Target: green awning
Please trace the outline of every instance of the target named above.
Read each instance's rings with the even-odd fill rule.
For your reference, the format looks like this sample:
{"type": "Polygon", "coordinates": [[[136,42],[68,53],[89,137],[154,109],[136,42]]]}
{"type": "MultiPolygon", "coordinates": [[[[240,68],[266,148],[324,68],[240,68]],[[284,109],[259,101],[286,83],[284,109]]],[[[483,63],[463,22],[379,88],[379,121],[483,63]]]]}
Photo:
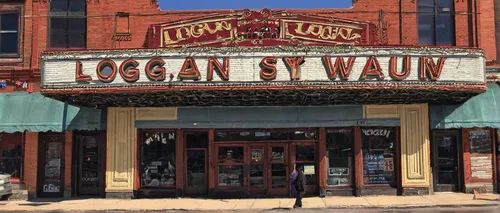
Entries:
{"type": "Polygon", "coordinates": [[[461,105],[430,105],[430,121],[432,129],[441,129],[464,128],[472,128],[476,127],[481,128],[489,127],[494,128],[500,128],[500,86],[495,83],[490,83],[488,87],[487,91],[470,99],[461,105]]]}
{"type": "Polygon", "coordinates": [[[62,132],[66,130],[101,130],[105,129],[105,119],[102,110],[97,109],[83,108],[72,106],[62,102],[45,97],[39,93],[34,93],[16,92],[14,93],[0,93],[0,132],[12,133],[15,132],[22,132],[26,130],[34,132],[45,132],[47,131],[62,132]]]}

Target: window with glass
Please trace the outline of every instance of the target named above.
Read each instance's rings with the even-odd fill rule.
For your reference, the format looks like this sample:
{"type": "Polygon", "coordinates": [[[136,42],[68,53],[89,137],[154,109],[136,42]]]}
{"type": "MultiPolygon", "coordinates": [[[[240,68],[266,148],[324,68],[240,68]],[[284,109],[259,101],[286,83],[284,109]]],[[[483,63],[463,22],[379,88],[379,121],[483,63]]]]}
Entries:
{"type": "Polygon", "coordinates": [[[307,144],[309,145],[296,145],[295,149],[296,153],[296,168],[302,168],[304,169],[304,173],[306,177],[306,184],[309,185],[316,185],[316,169],[315,156],[316,152],[315,145],[311,144],[307,144]]]}
{"type": "Polygon", "coordinates": [[[175,131],[144,131],[142,137],[142,161],[143,169],[142,167],[141,183],[142,187],[175,187],[176,175],[175,161],[176,157],[176,135],[175,131]]]}
{"type": "Polygon", "coordinates": [[[22,134],[18,133],[8,134],[4,134],[0,133],[0,173],[5,173],[10,174],[12,179],[16,180],[21,180],[22,170],[22,134]]]}
{"type": "Polygon", "coordinates": [[[243,169],[244,165],[244,146],[219,146],[217,150],[218,152],[218,187],[240,187],[244,186],[244,173],[243,169]]]}
{"type": "Polygon", "coordinates": [[[86,0],[50,0],[49,23],[49,48],[86,48],[86,30],[87,26],[86,11],[86,0]]]}
{"type": "Polygon", "coordinates": [[[363,164],[363,181],[365,185],[375,185],[386,184],[396,188],[395,173],[395,157],[396,129],[388,127],[386,128],[365,128],[361,129],[363,164]]]}
{"type": "Polygon", "coordinates": [[[353,133],[352,129],[329,129],[326,134],[327,168],[327,185],[336,186],[347,186],[351,185],[352,177],[352,165],[353,153],[352,148],[354,143],[353,138],[353,133]]]}
{"type": "Polygon", "coordinates": [[[317,140],[317,135],[318,135],[316,130],[303,130],[299,131],[289,130],[251,130],[240,130],[216,131],[215,136],[215,142],[232,141],[276,141],[299,140],[317,140]]]}
{"type": "Polygon", "coordinates": [[[263,188],[265,187],[264,182],[264,168],[265,154],[264,147],[262,146],[254,146],[256,147],[251,147],[251,152],[250,173],[250,186],[253,188],[263,188]]]}
{"type": "Polygon", "coordinates": [[[455,35],[454,0],[418,0],[417,4],[418,8],[418,30],[419,44],[426,45],[455,45],[455,35]]]}
{"type": "Polygon", "coordinates": [[[0,11],[0,57],[18,57],[19,51],[19,25],[20,15],[19,11],[0,11]]]}
{"type": "Polygon", "coordinates": [[[206,188],[206,165],[208,137],[208,132],[190,132],[185,134],[186,151],[187,175],[187,186],[194,188],[206,188]]]}

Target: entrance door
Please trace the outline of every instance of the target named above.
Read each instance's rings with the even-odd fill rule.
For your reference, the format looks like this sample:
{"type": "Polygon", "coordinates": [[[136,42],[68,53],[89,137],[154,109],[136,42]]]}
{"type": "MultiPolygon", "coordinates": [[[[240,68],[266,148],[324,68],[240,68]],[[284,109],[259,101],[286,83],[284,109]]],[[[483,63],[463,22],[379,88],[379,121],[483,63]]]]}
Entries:
{"type": "Polygon", "coordinates": [[[267,194],[267,187],[268,181],[266,180],[267,174],[268,162],[267,164],[269,158],[266,156],[267,148],[266,144],[253,144],[248,146],[250,153],[248,156],[250,157],[249,162],[250,162],[249,171],[249,177],[246,179],[250,180],[248,186],[247,184],[248,189],[247,189],[250,195],[263,195],[267,194]]]}
{"type": "Polygon", "coordinates": [[[208,132],[187,132],[184,136],[186,147],[186,182],[185,193],[192,195],[200,195],[207,194],[208,185],[207,178],[207,152],[208,136],[208,132]]]}
{"type": "Polygon", "coordinates": [[[289,195],[289,176],[290,172],[288,164],[288,144],[280,144],[270,143],[268,146],[268,158],[269,166],[268,170],[270,175],[268,175],[268,189],[270,195],[275,195],[284,196],[289,195]]]}
{"type": "Polygon", "coordinates": [[[39,149],[38,182],[37,186],[38,196],[43,197],[62,197],[64,193],[64,134],[52,133],[39,133],[39,149]]]}
{"type": "Polygon", "coordinates": [[[434,190],[437,192],[453,192],[460,191],[460,172],[459,149],[459,144],[460,139],[458,131],[435,131],[434,134],[433,153],[434,163],[433,167],[434,173],[434,190]]]}
{"type": "Polygon", "coordinates": [[[77,192],[78,196],[104,196],[104,172],[105,158],[103,158],[104,154],[105,136],[105,132],[75,132],[75,147],[77,147],[75,159],[77,160],[77,172],[76,176],[77,192]]]}

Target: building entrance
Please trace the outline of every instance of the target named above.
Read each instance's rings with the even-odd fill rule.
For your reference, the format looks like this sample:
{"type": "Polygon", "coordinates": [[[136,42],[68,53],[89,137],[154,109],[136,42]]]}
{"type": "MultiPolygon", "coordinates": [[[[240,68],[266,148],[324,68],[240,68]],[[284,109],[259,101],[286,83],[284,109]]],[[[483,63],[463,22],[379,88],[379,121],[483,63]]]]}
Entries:
{"type": "Polygon", "coordinates": [[[434,164],[433,168],[434,174],[434,190],[437,192],[452,192],[461,191],[460,184],[461,180],[460,171],[461,171],[460,166],[459,155],[460,151],[459,144],[460,139],[459,132],[451,130],[449,131],[441,130],[443,131],[435,131],[433,139],[433,156],[434,164]]]}
{"type": "Polygon", "coordinates": [[[244,130],[242,131],[216,131],[215,141],[216,141],[215,147],[217,158],[217,165],[215,170],[216,176],[216,189],[219,191],[235,191],[244,192],[250,196],[289,196],[290,190],[290,174],[294,169],[294,165],[302,166],[307,169],[306,176],[308,183],[308,189],[311,189],[310,193],[317,193],[316,166],[315,152],[317,144],[316,131],[290,131],[284,130],[268,131],[244,130]],[[298,137],[299,134],[302,134],[302,138],[298,137]]]}

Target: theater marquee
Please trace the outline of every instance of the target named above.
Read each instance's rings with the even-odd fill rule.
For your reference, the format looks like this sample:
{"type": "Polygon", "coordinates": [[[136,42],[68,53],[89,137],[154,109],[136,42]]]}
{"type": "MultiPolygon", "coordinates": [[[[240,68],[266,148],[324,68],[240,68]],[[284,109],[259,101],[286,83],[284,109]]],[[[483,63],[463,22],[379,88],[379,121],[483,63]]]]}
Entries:
{"type": "Polygon", "coordinates": [[[250,52],[202,51],[189,53],[169,50],[159,51],[123,51],[95,52],[55,54],[47,54],[43,60],[43,86],[92,87],[139,87],[143,84],[162,84],[174,86],[188,83],[203,86],[210,87],[209,83],[221,83],[229,86],[233,83],[250,82],[258,83],[271,82],[310,82],[316,82],[320,83],[337,82],[351,83],[360,82],[384,82],[388,83],[423,82],[457,82],[484,83],[484,59],[480,53],[476,54],[450,51],[446,56],[435,50],[407,49],[357,48],[356,51],[338,53],[316,52],[272,52],[260,51],[250,52]]]}

